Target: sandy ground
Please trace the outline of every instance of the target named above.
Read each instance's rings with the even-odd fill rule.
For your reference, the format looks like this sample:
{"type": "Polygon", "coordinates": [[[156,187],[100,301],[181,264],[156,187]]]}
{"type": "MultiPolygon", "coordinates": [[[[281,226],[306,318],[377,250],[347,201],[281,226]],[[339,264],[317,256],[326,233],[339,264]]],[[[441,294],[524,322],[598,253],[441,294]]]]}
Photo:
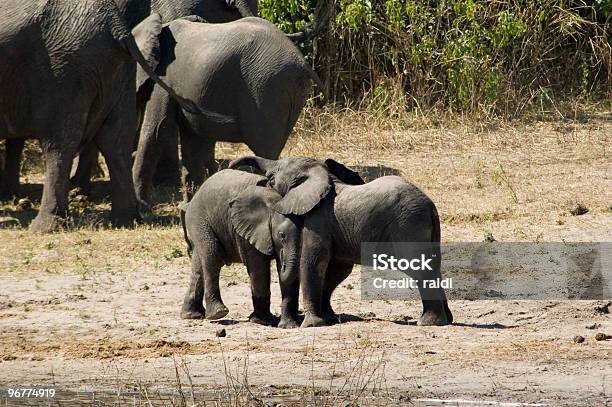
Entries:
{"type": "MultiPolygon", "coordinates": [[[[427,398],[459,399],[589,406],[612,405],[612,340],[595,341],[596,332],[612,334],[612,318],[602,309],[609,301],[451,301],[455,324],[445,327],[419,327],[413,324],[421,311],[419,302],[361,301],[358,266],[336,292],[333,302],[344,323],[322,328],[284,330],[247,323],[251,307],[246,272],[240,264],[224,268],[221,293],[231,313],[222,321],[184,321],[177,317],[190,270],[178,225],[143,226],[133,230],[86,228],[48,236],[33,236],[16,224],[15,217],[26,224],[33,214],[22,214],[9,202],[0,213],[0,241],[6,242],[0,249],[0,389],[9,386],[53,385],[64,390],[171,389],[188,385],[204,389],[250,388],[261,399],[277,394],[349,394],[351,400],[374,395],[378,405],[427,398]],[[228,336],[218,338],[215,333],[224,327],[228,336]],[[576,334],[585,337],[584,343],[573,343],[576,334]]],[[[438,145],[436,133],[425,132],[413,134],[414,146],[400,156],[383,146],[373,155],[346,152],[344,160],[366,173],[378,168],[382,174],[396,170],[422,187],[439,205],[445,241],[482,241],[485,235],[508,241],[612,241],[609,135],[612,131],[609,121],[557,131],[548,126],[486,132],[487,143],[475,136],[438,145]],[[568,213],[577,202],[590,210],[580,217],[568,213]],[[514,139],[528,133],[530,141],[522,145],[514,139]],[[421,140],[433,140],[429,147],[421,140]]],[[[286,155],[308,153],[300,136],[290,144],[286,155]]],[[[279,313],[279,291],[276,277],[273,281],[273,311],[279,313]]],[[[327,156],[325,143],[312,155],[327,156]]],[[[106,207],[103,202],[98,205],[103,215],[106,207]]]]}

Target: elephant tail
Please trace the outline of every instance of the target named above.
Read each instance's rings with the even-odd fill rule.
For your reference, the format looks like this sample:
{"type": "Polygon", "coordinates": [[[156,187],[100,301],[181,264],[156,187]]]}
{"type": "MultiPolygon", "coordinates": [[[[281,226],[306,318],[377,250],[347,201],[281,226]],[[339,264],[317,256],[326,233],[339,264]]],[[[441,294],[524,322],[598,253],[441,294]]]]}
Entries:
{"type": "MultiPolygon", "coordinates": [[[[113,33],[116,39],[124,46],[131,56],[151,79],[164,90],[186,111],[193,114],[203,116],[213,122],[221,124],[232,123],[237,120],[232,117],[200,108],[197,104],[190,100],[180,96],[166,83],[156,74],[154,66],[152,67],[143,53],[140,49],[133,33],[126,34],[121,30],[113,33]]],[[[154,14],[147,19],[146,23],[151,25],[148,34],[155,38],[148,38],[152,41],[156,41],[158,46],[159,38],[156,36],[160,34],[162,29],[161,18],[160,14],[154,14]]],[[[141,26],[137,26],[133,32],[136,32],[141,26]]]]}
{"type": "Polygon", "coordinates": [[[306,74],[308,78],[312,80],[318,89],[320,93],[323,97],[325,99],[326,97],[324,84],[323,83],[319,76],[310,65],[304,62],[303,67],[303,69],[306,74]]]}
{"type": "Polygon", "coordinates": [[[432,224],[433,228],[432,229],[431,242],[440,242],[441,240],[441,229],[439,217],[435,204],[432,204],[432,210],[431,214],[432,224]]]}
{"type": "Polygon", "coordinates": [[[189,202],[182,202],[179,207],[180,213],[180,217],[185,240],[188,248],[188,252],[189,256],[191,256],[193,251],[193,245],[191,241],[188,236],[186,224],[185,220],[186,212],[189,206],[189,202]]]}

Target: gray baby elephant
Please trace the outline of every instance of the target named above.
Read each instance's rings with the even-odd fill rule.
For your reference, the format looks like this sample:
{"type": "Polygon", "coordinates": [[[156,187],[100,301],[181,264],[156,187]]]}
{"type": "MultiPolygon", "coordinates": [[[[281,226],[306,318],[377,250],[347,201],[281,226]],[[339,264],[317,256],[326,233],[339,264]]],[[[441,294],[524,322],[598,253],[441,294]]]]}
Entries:
{"type": "Polygon", "coordinates": [[[271,209],[283,197],[275,191],[265,186],[267,179],[258,175],[232,170],[223,170],[209,178],[199,189],[190,202],[181,206],[181,218],[186,240],[192,255],[192,275],[182,308],[181,317],[185,319],[195,319],[199,318],[216,319],[222,318],[229,312],[221,298],[219,286],[219,275],[222,265],[240,262],[245,264],[250,278],[254,311],[249,318],[251,322],[267,325],[275,325],[276,319],[270,312],[270,264],[272,259],[276,260],[282,296],[281,318],[278,326],[282,328],[292,328],[300,326],[297,322],[299,285],[299,267],[301,243],[301,222],[298,217],[278,213],[271,209]]]}

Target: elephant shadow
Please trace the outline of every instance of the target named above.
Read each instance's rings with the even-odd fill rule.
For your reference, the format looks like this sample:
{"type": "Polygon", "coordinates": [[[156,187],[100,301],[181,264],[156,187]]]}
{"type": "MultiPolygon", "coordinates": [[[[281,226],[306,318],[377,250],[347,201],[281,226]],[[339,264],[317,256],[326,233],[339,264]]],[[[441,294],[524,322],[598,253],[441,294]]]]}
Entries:
{"type": "MultiPolygon", "coordinates": [[[[72,194],[69,199],[69,217],[68,225],[70,229],[110,227],[110,212],[109,203],[112,190],[110,180],[98,180],[91,183],[91,192],[86,197],[72,194]]],[[[43,184],[21,184],[19,197],[11,201],[0,203],[0,229],[28,228],[36,216],[42,198],[43,184]],[[29,200],[33,206],[20,207],[19,203],[20,197],[29,200]]],[[[178,206],[182,198],[179,186],[158,186],[155,190],[152,206],[156,210],[152,213],[144,215],[144,223],[150,225],[167,226],[180,225],[178,206]]]]}

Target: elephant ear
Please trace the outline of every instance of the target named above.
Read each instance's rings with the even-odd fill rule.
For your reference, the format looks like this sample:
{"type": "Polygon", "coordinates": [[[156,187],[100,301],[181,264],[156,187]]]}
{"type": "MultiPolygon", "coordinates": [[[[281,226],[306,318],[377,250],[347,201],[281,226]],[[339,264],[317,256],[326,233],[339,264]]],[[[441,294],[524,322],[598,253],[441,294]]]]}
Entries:
{"type": "Polygon", "coordinates": [[[230,219],[236,233],[247,241],[263,254],[270,255],[274,254],[274,249],[270,227],[270,218],[272,214],[272,206],[281,199],[281,196],[273,190],[265,187],[255,186],[249,186],[234,199],[229,203],[230,219]]]}
{"type": "Polygon", "coordinates": [[[332,159],[326,159],[325,164],[332,174],[336,176],[341,182],[351,185],[362,185],[366,183],[361,176],[355,171],[336,161],[332,159]]]}
{"type": "MultiPolygon", "coordinates": [[[[162,19],[159,13],[153,13],[134,28],[132,33],[140,50],[149,66],[155,70],[159,64],[161,56],[161,50],[159,36],[162,30],[162,19]]],[[[137,90],[140,90],[143,84],[149,80],[149,77],[142,68],[138,64],[137,73],[137,90]]]]}
{"type": "Polygon", "coordinates": [[[332,185],[327,168],[319,163],[317,165],[311,166],[303,172],[301,176],[293,180],[293,184],[287,186],[288,188],[282,199],[274,206],[274,210],[282,214],[287,215],[291,214],[300,216],[309,212],[324,198],[331,192],[332,185]]]}

